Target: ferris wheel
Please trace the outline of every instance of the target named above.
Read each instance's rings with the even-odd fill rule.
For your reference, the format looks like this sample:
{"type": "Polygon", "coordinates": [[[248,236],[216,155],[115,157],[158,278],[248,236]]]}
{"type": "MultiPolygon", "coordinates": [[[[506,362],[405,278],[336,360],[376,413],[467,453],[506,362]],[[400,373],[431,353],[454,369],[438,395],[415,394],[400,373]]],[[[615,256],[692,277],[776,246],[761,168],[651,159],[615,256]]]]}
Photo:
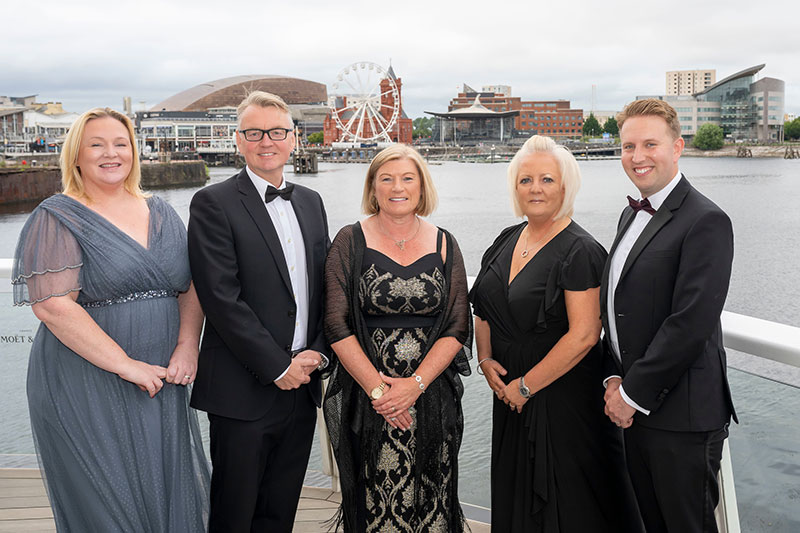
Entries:
{"type": "Polygon", "coordinates": [[[342,69],[333,83],[327,106],[331,109],[331,115],[342,134],[342,141],[362,142],[391,141],[389,133],[396,123],[400,112],[400,101],[398,88],[393,78],[380,66],[371,62],[356,62],[342,69]]]}

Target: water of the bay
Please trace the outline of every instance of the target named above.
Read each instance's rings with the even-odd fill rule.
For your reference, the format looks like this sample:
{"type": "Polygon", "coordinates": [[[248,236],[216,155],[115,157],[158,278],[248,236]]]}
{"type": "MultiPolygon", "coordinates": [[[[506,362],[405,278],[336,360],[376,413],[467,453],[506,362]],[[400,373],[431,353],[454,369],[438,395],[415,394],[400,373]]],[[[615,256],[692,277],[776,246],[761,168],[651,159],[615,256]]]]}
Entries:
{"type": "MultiPolygon", "coordinates": [[[[800,205],[800,161],[776,159],[683,158],[680,167],[695,186],[727,211],[734,223],[736,251],[726,310],[800,327],[798,251],[800,247],[800,216],[794,206],[800,205]]],[[[800,532],[800,425],[796,414],[800,409],[800,371],[731,352],[731,366],[779,378],[790,386],[731,368],[730,381],[741,424],[732,426],[730,443],[743,531],[800,532]]],[[[511,213],[504,164],[448,163],[430,166],[440,197],[440,207],[429,219],[454,233],[463,251],[468,273],[476,274],[482,253],[502,228],[518,222],[511,213]]],[[[29,335],[33,334],[36,322],[29,309],[12,309],[7,291],[0,296],[0,393],[3,397],[0,412],[0,454],[29,454],[33,452],[24,389],[29,335]]],[[[475,374],[465,380],[464,408],[466,420],[464,442],[460,456],[460,494],[462,501],[489,506],[490,413],[491,397],[483,378],[475,374]]],[[[637,193],[624,175],[618,160],[580,161],[584,181],[576,202],[574,219],[608,248],[615,234],[616,222],[628,195],[637,193]]],[[[322,164],[318,175],[287,175],[289,180],[312,187],[321,193],[327,208],[332,237],[344,225],[361,218],[359,207],[366,166],[355,164],[322,164]]],[[[0,257],[12,257],[19,231],[27,216],[25,212],[0,215],[0,257]]],[[[196,188],[157,191],[187,220],[189,203],[196,188]]],[[[211,168],[211,183],[232,176],[235,169],[211,168]]],[[[309,468],[319,470],[321,463],[319,451],[315,448],[309,468]]]]}

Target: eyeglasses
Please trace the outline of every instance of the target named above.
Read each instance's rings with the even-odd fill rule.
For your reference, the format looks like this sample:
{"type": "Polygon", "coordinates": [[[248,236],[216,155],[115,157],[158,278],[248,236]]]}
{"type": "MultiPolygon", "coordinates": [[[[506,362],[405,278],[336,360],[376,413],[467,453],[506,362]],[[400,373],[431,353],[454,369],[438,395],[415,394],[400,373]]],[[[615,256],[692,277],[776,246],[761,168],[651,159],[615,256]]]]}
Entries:
{"type": "Polygon", "coordinates": [[[272,141],[280,141],[285,140],[292,129],[282,128],[273,128],[266,130],[254,128],[248,128],[250,129],[238,130],[243,135],[246,141],[253,142],[257,142],[262,140],[265,133],[272,141]]]}

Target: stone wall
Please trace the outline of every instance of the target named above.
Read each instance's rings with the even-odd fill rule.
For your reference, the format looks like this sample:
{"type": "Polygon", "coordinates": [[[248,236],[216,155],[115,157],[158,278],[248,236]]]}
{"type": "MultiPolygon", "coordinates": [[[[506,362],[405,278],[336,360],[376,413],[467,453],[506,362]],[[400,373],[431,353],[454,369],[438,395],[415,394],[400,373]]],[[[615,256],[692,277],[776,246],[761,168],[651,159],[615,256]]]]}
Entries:
{"type": "Polygon", "coordinates": [[[190,161],[186,162],[158,163],[144,163],[141,165],[142,171],[142,189],[173,188],[178,187],[201,186],[209,179],[206,170],[206,166],[204,162],[200,161],[190,161]]]}
{"type": "MultiPolygon", "coordinates": [[[[60,191],[61,187],[61,173],[58,167],[37,167],[28,169],[8,168],[0,168],[0,204],[10,204],[40,201],[60,191]]],[[[147,190],[165,188],[201,186],[208,180],[205,164],[201,161],[179,162],[166,164],[154,163],[142,165],[142,188],[147,190]]]]}
{"type": "Polygon", "coordinates": [[[0,204],[8,204],[39,201],[61,191],[61,178],[60,169],[56,167],[39,167],[31,169],[6,169],[0,168],[0,204]]]}

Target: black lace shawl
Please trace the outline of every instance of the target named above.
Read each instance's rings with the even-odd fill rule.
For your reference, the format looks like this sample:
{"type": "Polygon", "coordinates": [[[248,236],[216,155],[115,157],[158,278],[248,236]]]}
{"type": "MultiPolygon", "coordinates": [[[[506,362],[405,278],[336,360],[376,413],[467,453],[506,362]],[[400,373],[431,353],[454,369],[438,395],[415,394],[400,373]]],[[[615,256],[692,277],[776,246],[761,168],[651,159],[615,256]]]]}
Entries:
{"type": "MultiPolygon", "coordinates": [[[[472,323],[468,301],[466,274],[460,249],[449,232],[443,230],[446,239],[445,292],[446,310],[439,316],[429,335],[425,354],[439,338],[454,337],[462,344],[462,348],[438,378],[431,383],[416,402],[417,415],[414,507],[421,509],[425,503],[421,480],[422,471],[439,488],[445,483],[439,451],[447,436],[452,436],[448,455],[453,471],[446,507],[450,510],[448,518],[448,531],[463,531],[464,519],[457,495],[457,459],[463,431],[463,416],[460,400],[464,390],[459,375],[468,376],[471,372],[468,361],[471,357],[472,323]]],[[[356,524],[357,484],[363,476],[365,463],[368,478],[373,477],[384,419],[373,410],[369,398],[334,356],[332,373],[323,404],[326,423],[338,465],[342,488],[342,503],[335,529],[343,522],[345,531],[355,531],[364,525],[356,524]],[[354,453],[354,438],[360,445],[360,455],[354,453]]],[[[354,334],[367,355],[377,368],[377,356],[372,349],[366,324],[360,309],[358,289],[366,243],[360,224],[356,223],[341,229],[333,242],[326,262],[325,275],[326,290],[325,331],[328,342],[332,344],[354,334]]]]}

